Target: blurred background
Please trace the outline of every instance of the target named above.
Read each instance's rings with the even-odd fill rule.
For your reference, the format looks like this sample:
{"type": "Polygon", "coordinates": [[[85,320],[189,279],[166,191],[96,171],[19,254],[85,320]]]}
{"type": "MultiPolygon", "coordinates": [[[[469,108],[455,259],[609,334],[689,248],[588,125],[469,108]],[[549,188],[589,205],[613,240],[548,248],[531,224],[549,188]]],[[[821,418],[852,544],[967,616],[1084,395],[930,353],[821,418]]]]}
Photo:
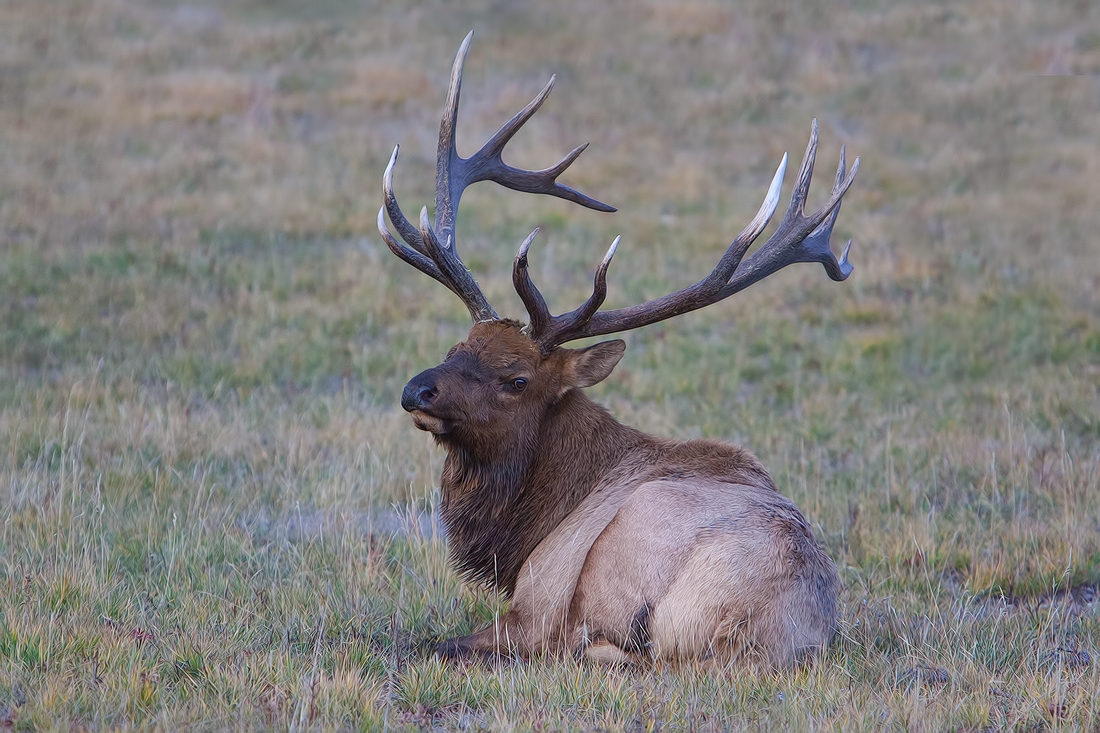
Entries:
{"type": "MultiPolygon", "coordinates": [[[[582,141],[593,144],[562,180],[620,209],[609,215],[484,184],[470,189],[459,216],[459,250],[501,313],[522,317],[508,267],[520,240],[537,225],[542,230],[532,252],[532,271],[558,313],[586,297],[593,268],[615,234],[624,239],[610,276],[608,308],[653,298],[701,278],[752,215],[784,150],[799,160],[814,117],[822,124],[817,181],[810,204],[824,200],[841,144],[863,164],[836,226],[834,249],[852,237],[855,275],[834,285],[817,266],[799,265],[718,306],[628,336],[636,346],[605,390],[652,430],[693,431],[750,442],[766,412],[804,425],[807,393],[853,390],[879,412],[966,399],[976,391],[1046,404],[1043,427],[1094,443],[1100,431],[1095,387],[1100,378],[1100,186],[1100,9],[1090,2],[574,2],[409,2],[230,0],[222,3],[97,0],[90,2],[6,3],[0,8],[0,371],[8,408],[95,372],[137,391],[173,387],[193,414],[227,394],[333,395],[347,388],[388,421],[405,379],[438,360],[467,327],[464,309],[449,292],[389,255],[375,228],[382,170],[395,143],[403,145],[395,186],[408,215],[434,203],[435,139],[453,53],[468,30],[476,29],[463,92],[458,149],[468,155],[556,74],[555,94],[506,151],[514,165],[543,168],[582,141]]],[[[419,495],[428,487],[385,483],[380,497],[419,495]]],[[[822,406],[823,422],[839,426],[832,403],[822,406]]]]}
{"type": "MultiPolygon", "coordinates": [[[[516,164],[542,167],[583,141],[593,143],[565,180],[621,209],[611,217],[482,185],[474,188],[462,212],[462,241],[468,263],[500,302],[511,299],[508,266],[516,244],[537,224],[545,234],[535,246],[534,265],[561,296],[559,310],[573,302],[614,233],[624,234],[623,257],[613,270],[612,305],[654,289],[642,282],[675,271],[674,283],[698,279],[754,210],[783,151],[800,158],[812,117],[821,121],[820,202],[841,143],[864,162],[858,184],[847,199],[836,240],[854,239],[855,280],[828,292],[861,295],[858,307],[886,315],[896,299],[961,297],[989,280],[1029,287],[1044,284],[1069,306],[1095,315],[1100,260],[1093,236],[1100,215],[1096,189],[1100,9],[1090,2],[844,3],[724,2],[409,2],[230,0],[220,3],[94,1],[3,4],[0,58],[1,243],[8,263],[40,257],[86,257],[96,248],[123,257],[155,256],[163,267],[212,263],[215,281],[235,253],[248,249],[250,269],[280,252],[279,274],[296,294],[293,269],[323,258],[339,265],[340,278],[315,292],[314,306],[335,305],[333,318],[359,317],[349,336],[364,345],[387,320],[462,312],[444,296],[411,309],[408,295],[438,288],[393,262],[375,232],[381,172],[395,142],[404,146],[396,177],[399,197],[411,214],[432,201],[435,140],[451,59],[466,31],[476,30],[463,97],[460,149],[468,154],[556,73],[559,81],[551,100],[507,151],[516,164]]],[[[70,301],[64,289],[31,305],[12,291],[19,282],[5,286],[5,317],[58,329],[52,344],[29,332],[3,342],[7,367],[55,368],[88,349],[69,342],[65,314],[101,310],[102,302],[70,301]]],[[[178,302],[133,316],[161,321],[133,326],[134,346],[152,347],[180,330],[199,340],[217,318],[178,302]]],[[[761,289],[818,285],[823,276],[806,266],[761,289]]],[[[82,325],[96,331],[118,325],[123,302],[112,313],[82,325]]],[[[158,300],[183,297],[157,287],[158,300]]],[[[125,349],[108,337],[103,349],[125,349]]]]}

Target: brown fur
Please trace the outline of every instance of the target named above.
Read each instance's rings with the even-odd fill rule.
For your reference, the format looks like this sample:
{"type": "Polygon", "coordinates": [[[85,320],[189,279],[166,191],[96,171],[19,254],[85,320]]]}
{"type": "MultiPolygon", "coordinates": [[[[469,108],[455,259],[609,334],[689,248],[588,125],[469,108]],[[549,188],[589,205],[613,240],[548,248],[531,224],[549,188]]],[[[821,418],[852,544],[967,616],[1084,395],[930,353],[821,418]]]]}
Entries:
{"type": "Polygon", "coordinates": [[[510,611],[489,629],[441,644],[442,654],[509,651],[520,654],[561,651],[621,662],[651,657],[785,665],[826,645],[835,627],[837,582],[835,565],[820,548],[800,511],[777,491],[765,468],[745,449],[714,441],[696,440],[681,443],[654,438],[617,422],[580,390],[605,378],[624,352],[621,340],[582,349],[556,348],[545,356],[513,320],[475,324],[467,340],[455,346],[444,363],[411,379],[402,400],[418,427],[431,431],[448,452],[442,476],[442,511],[455,564],[466,577],[501,589],[513,597],[510,611]]]}

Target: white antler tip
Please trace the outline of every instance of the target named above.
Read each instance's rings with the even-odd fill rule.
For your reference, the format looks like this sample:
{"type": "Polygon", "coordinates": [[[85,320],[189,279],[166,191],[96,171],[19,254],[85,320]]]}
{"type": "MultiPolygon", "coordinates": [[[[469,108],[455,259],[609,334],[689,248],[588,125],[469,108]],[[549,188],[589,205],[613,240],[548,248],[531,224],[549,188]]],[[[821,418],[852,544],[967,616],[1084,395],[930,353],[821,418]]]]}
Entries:
{"type": "Polygon", "coordinates": [[[521,260],[525,259],[532,243],[540,230],[537,226],[522,242],[517,253],[517,259],[521,260]]]}
{"type": "Polygon", "coordinates": [[[609,262],[614,256],[617,250],[617,248],[621,240],[621,236],[617,236],[614,240],[610,247],[605,256],[605,262],[609,262]]]}
{"type": "Polygon", "coordinates": [[[788,153],[784,152],[783,156],[774,176],[769,193],[769,197],[771,196],[773,191],[776,196],[778,196],[783,181],[785,177],[785,172],[788,161],[788,153]]]}
{"type": "Polygon", "coordinates": [[[785,172],[788,160],[786,151],[774,175],[766,196],[756,216],[745,232],[751,231],[753,240],[759,235],[767,225],[776,210],[781,194],[782,186],[785,176],[785,172]]]}
{"type": "Polygon", "coordinates": [[[463,41],[460,45],[459,49],[456,55],[456,61],[465,57],[475,31],[471,29],[465,37],[463,41]]]}
{"type": "Polygon", "coordinates": [[[394,149],[384,172],[384,192],[388,194],[392,191],[392,179],[393,171],[399,152],[399,145],[395,145],[394,149]]]}
{"type": "Polygon", "coordinates": [[[423,206],[420,213],[420,218],[419,218],[421,230],[425,230],[425,231],[430,229],[430,222],[428,216],[428,211],[426,206],[423,206]]]}

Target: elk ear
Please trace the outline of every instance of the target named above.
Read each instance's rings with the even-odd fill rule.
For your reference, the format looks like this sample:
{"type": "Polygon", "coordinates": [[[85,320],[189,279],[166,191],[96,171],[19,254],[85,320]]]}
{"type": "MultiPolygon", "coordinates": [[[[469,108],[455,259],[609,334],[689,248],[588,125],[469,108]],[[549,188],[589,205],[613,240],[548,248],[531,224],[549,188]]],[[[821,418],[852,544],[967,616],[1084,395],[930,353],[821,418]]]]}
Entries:
{"type": "Polygon", "coordinates": [[[624,340],[616,339],[581,349],[569,350],[569,357],[566,365],[564,382],[567,387],[585,388],[596,384],[608,377],[623,355],[626,347],[624,340]]]}

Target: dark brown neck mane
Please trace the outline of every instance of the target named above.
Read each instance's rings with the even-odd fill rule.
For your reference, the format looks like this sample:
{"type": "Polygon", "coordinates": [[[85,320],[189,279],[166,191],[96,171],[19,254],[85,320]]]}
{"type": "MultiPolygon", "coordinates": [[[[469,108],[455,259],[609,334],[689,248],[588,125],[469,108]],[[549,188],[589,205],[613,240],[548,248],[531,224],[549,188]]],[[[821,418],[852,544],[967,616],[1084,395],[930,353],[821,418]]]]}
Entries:
{"type": "Polygon", "coordinates": [[[441,481],[442,515],[447,531],[452,556],[459,572],[469,579],[512,593],[522,564],[540,542],[614,469],[628,452],[655,439],[615,421],[606,410],[586,397],[579,389],[573,389],[549,410],[534,436],[518,436],[514,445],[487,458],[474,455],[470,447],[447,435],[439,440],[448,450],[441,481]]]}

